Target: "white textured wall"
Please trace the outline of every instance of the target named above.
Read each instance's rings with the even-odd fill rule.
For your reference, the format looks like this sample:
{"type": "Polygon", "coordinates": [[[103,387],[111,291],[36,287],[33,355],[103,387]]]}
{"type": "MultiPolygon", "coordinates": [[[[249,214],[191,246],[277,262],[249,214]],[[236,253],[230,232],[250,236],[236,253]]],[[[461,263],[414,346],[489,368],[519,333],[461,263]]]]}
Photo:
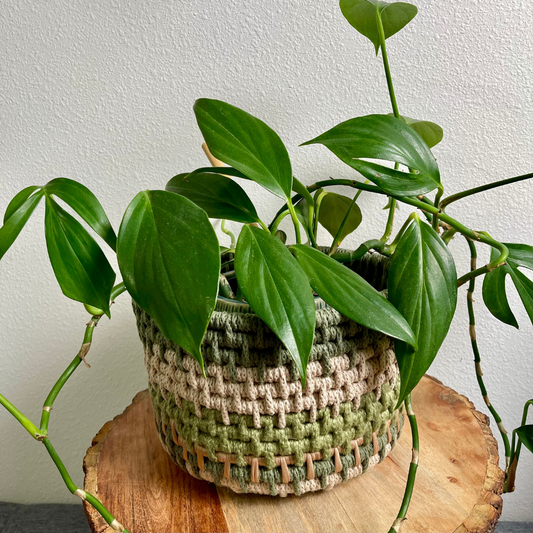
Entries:
{"type": "MultiPolygon", "coordinates": [[[[321,147],[297,148],[298,144],[353,116],[390,111],[380,59],[374,57],[372,45],[343,20],[336,1],[275,0],[271,2],[239,0],[189,2],[184,0],[150,2],[58,0],[46,2],[4,0],[0,20],[0,209],[2,214],[12,196],[23,187],[63,176],[80,180],[98,195],[116,229],[129,200],[142,188],[161,188],[172,175],[205,165],[192,109],[196,97],[222,98],[268,121],[287,143],[298,178],[307,183],[329,177],[352,177],[354,173],[321,147]]],[[[445,128],[445,140],[435,151],[448,193],[533,170],[533,4],[525,0],[439,1],[418,2],[421,12],[402,33],[390,39],[388,48],[400,111],[408,116],[434,120],[445,128]]],[[[87,317],[81,305],[62,298],[46,257],[41,206],[0,266],[0,391],[37,422],[46,393],[78,349],[87,317]]],[[[82,483],[81,462],[86,449],[103,423],[124,409],[136,392],[146,386],[141,351],[128,298],[122,297],[114,308],[112,322],[103,319],[95,334],[90,370],[80,368],[57,400],[51,423],[51,436],[77,483],[82,483]]],[[[478,305],[480,346],[483,357],[486,383],[509,428],[516,427],[524,401],[533,396],[533,330],[516,296],[511,300],[522,330],[503,327],[478,305]]],[[[73,502],[43,448],[31,439],[6,412],[0,412],[0,500],[27,502],[73,502]]],[[[448,210],[473,228],[487,230],[500,240],[531,243],[533,185],[529,181],[457,204],[448,210]]],[[[431,373],[473,400],[483,410],[473,372],[463,287],[456,321],[431,373]]],[[[533,459],[527,451],[522,454],[516,493],[505,496],[504,519],[533,520],[533,459]]],[[[366,220],[351,243],[380,235],[385,219],[381,200],[364,193],[359,200],[366,220]]],[[[277,199],[248,186],[262,216],[268,219],[278,207],[277,199]]],[[[460,273],[468,268],[466,245],[460,238],[451,243],[460,273]]],[[[409,210],[402,205],[400,215],[406,217],[409,210]]]]}

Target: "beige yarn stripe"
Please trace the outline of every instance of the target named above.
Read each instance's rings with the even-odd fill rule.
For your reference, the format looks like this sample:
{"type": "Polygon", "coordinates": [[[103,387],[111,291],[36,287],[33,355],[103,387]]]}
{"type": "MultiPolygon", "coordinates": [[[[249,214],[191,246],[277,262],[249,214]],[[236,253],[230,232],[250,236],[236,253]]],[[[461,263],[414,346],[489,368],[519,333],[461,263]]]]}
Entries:
{"type": "MultiPolygon", "coordinates": [[[[321,479],[315,478],[300,481],[300,485],[301,493],[312,492],[322,490],[321,479]]],[[[248,493],[270,495],[270,488],[269,484],[262,482],[257,483],[247,482],[246,487],[248,493]]],[[[221,485],[229,488],[235,492],[239,493],[243,493],[240,483],[236,479],[223,477],[220,480],[221,485]]],[[[275,484],[278,495],[282,497],[295,493],[293,483],[282,484],[275,484]]],[[[327,476],[327,485],[326,490],[332,489],[335,486],[342,483],[343,479],[341,473],[334,473],[327,476]]],[[[358,476],[363,473],[363,467],[361,463],[359,466],[347,469],[347,478],[351,479],[358,476]]],[[[367,470],[371,469],[380,462],[381,457],[378,453],[369,458],[367,470]]],[[[201,478],[207,481],[215,482],[214,475],[210,472],[205,470],[199,472],[201,478]]],[[[191,475],[197,476],[190,464],[186,462],[187,470],[191,475]]],[[[387,444],[385,450],[385,457],[389,455],[392,448],[390,444],[387,444]]]]}
{"type": "Polygon", "coordinates": [[[240,382],[234,383],[229,380],[225,368],[215,364],[209,364],[206,369],[208,377],[204,377],[197,362],[188,355],[184,360],[184,367],[189,371],[185,374],[173,364],[166,364],[161,361],[154,345],[152,357],[149,351],[144,352],[150,383],[159,389],[165,399],[167,391],[173,394],[180,407],[182,398],[195,404],[195,413],[200,418],[202,407],[221,411],[223,423],[229,425],[229,413],[254,416],[254,427],[260,428],[260,415],[279,415],[279,427],[285,427],[285,414],[308,410],[314,423],[318,409],[333,406],[332,415],[337,416],[340,403],[353,402],[355,411],[359,408],[361,396],[372,391],[380,399],[382,386],[387,382],[394,387],[399,372],[393,350],[388,350],[378,356],[363,360],[351,370],[348,355],[336,356],[331,359],[332,372],[331,376],[323,376],[323,365],[317,361],[309,363],[307,385],[303,392],[300,382],[290,382],[287,367],[268,368],[263,385],[256,383],[257,369],[239,368],[240,382]]]}

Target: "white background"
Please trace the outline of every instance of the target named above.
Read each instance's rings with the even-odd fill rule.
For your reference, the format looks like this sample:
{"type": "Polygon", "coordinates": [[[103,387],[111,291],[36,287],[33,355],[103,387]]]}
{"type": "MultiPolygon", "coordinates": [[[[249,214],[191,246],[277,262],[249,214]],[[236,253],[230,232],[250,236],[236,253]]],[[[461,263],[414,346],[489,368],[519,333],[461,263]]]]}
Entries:
{"type": "MultiPolygon", "coordinates": [[[[342,16],[336,1],[274,0],[268,3],[247,0],[134,2],[62,0],[43,2],[4,0],[0,20],[0,211],[21,188],[62,176],[79,180],[96,192],[116,229],[130,200],[142,189],[163,187],[172,175],[206,165],[191,105],[199,97],[220,97],[262,118],[278,132],[289,148],[295,173],[306,184],[331,176],[352,178],[355,174],[321,146],[298,148],[298,144],[351,117],[391,111],[380,58],[375,57],[372,44],[352,29],[342,16]]],[[[408,116],[435,121],[445,129],[444,142],[434,149],[448,193],[533,171],[533,4],[525,0],[433,1],[419,3],[420,13],[401,33],[386,41],[400,112],[408,116]]],[[[0,265],[0,391],[37,423],[46,394],[78,349],[87,317],[81,305],[63,298],[48,263],[43,236],[42,205],[0,265]]],[[[79,368],[56,402],[51,421],[51,437],[77,483],[82,484],[82,457],[102,424],[122,411],[146,384],[142,354],[128,297],[123,295],[113,309],[113,320],[102,319],[89,357],[92,369],[79,368]]],[[[533,396],[532,328],[515,292],[510,300],[522,330],[501,325],[485,311],[478,294],[478,333],[486,384],[509,430],[519,424],[523,402],[533,396]]],[[[74,502],[42,446],[32,440],[7,412],[0,412],[0,500],[23,502],[74,502]]],[[[499,240],[531,244],[533,182],[525,182],[455,204],[448,212],[472,228],[486,230],[499,240]]],[[[460,292],[457,316],[431,373],[472,400],[485,412],[475,381],[463,288],[460,292]]],[[[533,520],[533,459],[527,450],[522,453],[516,493],[505,496],[504,520],[533,520]]],[[[359,200],[365,218],[361,227],[346,243],[352,247],[368,237],[380,237],[385,221],[382,199],[364,193],[359,200]]],[[[263,219],[270,219],[279,206],[275,198],[246,183],[263,219]]],[[[451,243],[460,274],[468,270],[467,246],[459,237],[451,243]]],[[[395,229],[410,210],[402,205],[395,229]]],[[[329,245],[329,237],[322,232],[320,241],[329,245]]],[[[480,264],[488,257],[483,247],[480,264]]]]}

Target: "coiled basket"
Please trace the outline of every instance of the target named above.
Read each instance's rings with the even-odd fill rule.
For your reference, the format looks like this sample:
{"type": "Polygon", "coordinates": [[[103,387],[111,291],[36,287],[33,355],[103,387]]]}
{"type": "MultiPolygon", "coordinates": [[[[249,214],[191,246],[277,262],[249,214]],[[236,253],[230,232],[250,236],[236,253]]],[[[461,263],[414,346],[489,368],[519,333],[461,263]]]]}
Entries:
{"type": "MultiPolygon", "coordinates": [[[[209,325],[202,348],[207,377],[203,376],[199,365],[193,357],[162,335],[154,321],[134,303],[139,334],[144,346],[150,393],[158,432],[163,446],[175,463],[195,477],[222,485],[240,493],[255,493],[279,496],[329,489],[363,473],[383,460],[392,450],[401,431],[403,417],[395,408],[399,391],[399,374],[391,338],[353,322],[317,298],[315,338],[307,370],[307,384],[303,391],[296,366],[278,339],[247,304],[220,298],[209,325]]],[[[348,265],[379,290],[385,290],[388,260],[374,252],[348,265]]]]}

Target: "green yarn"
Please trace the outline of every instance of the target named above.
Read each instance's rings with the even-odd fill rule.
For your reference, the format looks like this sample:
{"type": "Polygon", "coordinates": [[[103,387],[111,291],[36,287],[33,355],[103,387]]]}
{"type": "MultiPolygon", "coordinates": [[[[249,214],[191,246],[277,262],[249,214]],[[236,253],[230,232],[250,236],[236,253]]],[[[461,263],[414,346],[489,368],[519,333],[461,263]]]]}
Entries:
{"type": "MultiPolygon", "coordinates": [[[[167,427],[166,436],[162,430],[161,425],[158,425],[158,431],[172,458],[181,468],[187,471],[186,463],[183,458],[183,448],[174,443],[171,428],[167,427]]],[[[276,485],[283,483],[281,468],[259,467],[259,481],[269,484],[271,496],[277,496],[276,485]]],[[[316,478],[320,479],[322,488],[326,488],[328,475],[335,473],[335,465],[333,457],[312,462],[316,478]]],[[[251,482],[251,466],[246,464],[242,466],[232,464],[230,470],[230,477],[238,481],[242,492],[247,493],[247,484],[251,482]]],[[[295,495],[301,495],[300,483],[307,479],[307,466],[288,465],[291,482],[294,486],[295,495]]],[[[221,485],[224,474],[224,463],[205,457],[204,462],[204,469],[211,472],[217,485],[221,485]]],[[[354,467],[356,463],[355,456],[353,452],[340,455],[342,469],[340,473],[344,482],[348,481],[348,470],[354,467]]],[[[370,458],[373,454],[373,444],[370,442],[359,447],[362,469],[364,473],[368,468],[370,458]]],[[[196,454],[189,454],[188,460],[195,477],[201,479],[196,454]]],[[[379,453],[382,461],[386,453],[387,435],[384,434],[378,437],[379,453]]],[[[390,445],[394,447],[399,436],[398,430],[395,424],[390,427],[392,439],[390,445]]],[[[404,416],[400,416],[400,426],[403,426],[404,416]]]]}
{"type": "MultiPolygon", "coordinates": [[[[206,363],[214,363],[228,367],[232,380],[236,381],[236,368],[242,366],[248,368],[257,366],[259,374],[263,375],[267,366],[290,365],[291,381],[299,381],[299,375],[296,365],[291,356],[276,336],[262,320],[252,312],[242,312],[240,304],[236,306],[226,306],[224,311],[214,311],[202,345],[202,354],[206,363]]],[[[382,351],[391,345],[391,339],[380,333],[365,328],[343,316],[331,307],[321,309],[317,309],[314,342],[309,361],[321,361],[326,375],[330,375],[331,369],[330,359],[338,355],[346,354],[350,357],[352,366],[356,364],[357,352],[373,345],[377,351],[382,351]]],[[[159,347],[158,354],[162,361],[166,363],[166,357],[173,357],[178,368],[183,369],[183,350],[163,335],[153,320],[137,304],[133,303],[139,334],[146,351],[152,354],[154,345],[159,347]]],[[[378,290],[382,290],[386,285],[389,260],[380,254],[368,253],[362,259],[347,265],[363,277],[378,290]]]]}
{"type": "Polygon", "coordinates": [[[373,392],[362,395],[359,409],[354,412],[352,402],[340,403],[338,416],[332,417],[332,407],[317,410],[316,422],[310,422],[310,411],[285,414],[285,428],[279,428],[278,416],[260,415],[260,429],[255,428],[252,416],[229,413],[230,426],[222,423],[222,415],[219,411],[205,408],[201,409],[201,418],[196,415],[194,403],[181,399],[181,407],[178,407],[172,394],[167,392],[166,400],[156,387],[150,386],[150,392],[154,411],[162,422],[169,426],[173,421],[178,435],[185,439],[189,451],[193,452],[194,443],[205,447],[208,457],[216,462],[216,452],[237,454],[237,465],[246,466],[245,455],[264,457],[268,468],[275,468],[274,457],[280,455],[294,455],[297,466],[304,465],[304,453],[320,451],[326,457],[330,456],[333,447],[341,447],[345,450],[351,450],[351,441],[363,437],[363,445],[370,443],[374,432],[386,436],[387,421],[396,419],[394,408],[398,399],[399,383],[392,391],[388,383],[383,384],[381,398],[377,402],[373,392]]]}

